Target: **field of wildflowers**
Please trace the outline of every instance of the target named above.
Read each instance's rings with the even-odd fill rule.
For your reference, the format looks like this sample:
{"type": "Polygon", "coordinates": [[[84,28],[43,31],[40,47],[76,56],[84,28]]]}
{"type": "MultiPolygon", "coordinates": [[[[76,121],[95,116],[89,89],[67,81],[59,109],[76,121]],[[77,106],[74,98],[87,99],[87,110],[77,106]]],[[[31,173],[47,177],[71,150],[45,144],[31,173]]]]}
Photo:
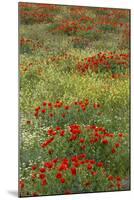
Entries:
{"type": "Polygon", "coordinates": [[[19,197],[30,196],[65,194],[92,192],[117,191],[130,190],[130,91],[130,11],[125,9],[95,8],[75,6],[66,6],[42,4],[23,3],[19,3],[19,75],[20,79],[19,98],[20,109],[19,140],[19,197]]]}

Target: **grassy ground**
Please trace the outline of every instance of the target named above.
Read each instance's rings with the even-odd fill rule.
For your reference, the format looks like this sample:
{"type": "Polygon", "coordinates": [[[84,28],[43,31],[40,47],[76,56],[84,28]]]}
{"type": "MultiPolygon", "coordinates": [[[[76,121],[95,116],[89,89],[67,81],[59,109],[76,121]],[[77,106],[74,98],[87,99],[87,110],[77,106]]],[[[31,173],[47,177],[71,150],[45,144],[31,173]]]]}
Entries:
{"type": "MultiPolygon", "coordinates": [[[[19,57],[20,61],[20,138],[20,196],[26,196],[60,194],[65,194],[68,190],[73,193],[118,190],[124,190],[124,185],[117,179],[117,184],[113,181],[113,188],[109,189],[109,181],[107,184],[107,178],[109,174],[116,177],[118,176],[124,179],[129,176],[129,103],[129,66],[129,10],[124,10],[91,8],[47,5],[19,3],[20,15],[20,37],[20,53],[19,57]],[[102,180],[104,184],[104,187],[98,184],[101,171],[96,170],[98,174],[98,179],[92,180],[93,185],[89,187],[83,186],[81,182],[84,178],[86,171],[78,175],[72,187],[72,180],[66,171],[65,178],[70,181],[65,184],[61,181],[62,185],[54,188],[49,184],[53,179],[56,167],[52,170],[52,174],[47,174],[47,184],[45,183],[46,179],[40,178],[34,180],[35,187],[30,183],[32,174],[31,168],[35,163],[41,166],[41,163],[55,158],[68,159],[72,156],[74,151],[76,156],[84,152],[89,160],[93,158],[104,163],[106,180],[102,180]],[[66,135],[64,143],[59,136],[55,139],[59,146],[53,145],[45,151],[40,148],[41,143],[48,138],[47,132],[50,127],[54,128],[58,126],[66,131],[71,124],[78,124],[81,126],[94,125],[97,127],[105,127],[107,133],[114,133],[115,137],[115,142],[113,139],[108,148],[110,151],[114,143],[122,143],[122,151],[113,157],[105,158],[105,152],[100,143],[97,144],[101,151],[101,155],[95,156],[93,152],[89,157],[89,149],[84,150],[77,149],[77,143],[74,143],[69,155],[68,152],[69,147],[66,143],[69,137],[66,135]],[[45,118],[42,111],[42,102],[52,102],[52,107],[45,108],[45,118]],[[63,108],[57,109],[53,107],[57,100],[64,104],[63,108]],[[121,141],[117,139],[118,133],[122,133],[128,137],[121,141]],[[80,107],[79,113],[72,105],[76,101],[80,107]],[[107,167],[106,158],[109,163],[115,162],[112,168],[107,167]],[[48,155],[51,148],[55,149],[56,153],[48,155]],[[40,186],[39,179],[43,182],[40,186]],[[67,115],[66,119],[63,114],[67,115]],[[69,108],[64,107],[69,106],[69,108]]],[[[87,140],[86,131],[82,128],[85,140],[87,140]]],[[[36,172],[37,177],[41,175],[36,172]]],[[[95,147],[97,155],[97,147],[95,147]]],[[[89,177],[89,180],[93,178],[89,177]]]]}

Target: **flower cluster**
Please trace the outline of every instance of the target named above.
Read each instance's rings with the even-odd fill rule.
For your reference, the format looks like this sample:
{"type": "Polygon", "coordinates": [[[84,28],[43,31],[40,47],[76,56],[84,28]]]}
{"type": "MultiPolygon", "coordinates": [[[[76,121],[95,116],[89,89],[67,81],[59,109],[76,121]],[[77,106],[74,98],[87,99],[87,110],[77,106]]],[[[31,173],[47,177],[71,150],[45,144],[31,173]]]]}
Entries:
{"type": "Polygon", "coordinates": [[[41,48],[42,48],[42,44],[38,41],[33,41],[33,40],[22,37],[20,40],[20,49],[21,53],[25,53],[26,51],[26,54],[28,50],[35,51],[38,47],[38,49],[41,48]]]}
{"type": "MultiPolygon", "coordinates": [[[[127,16],[128,12],[126,11],[125,13],[120,10],[120,11],[111,10],[107,9],[100,9],[96,10],[96,11],[98,15],[97,17],[90,17],[84,13],[84,9],[83,7],[79,8],[81,7],[77,8],[70,8],[71,15],[74,16],[74,20],[66,19],[60,22],[60,24],[55,28],[51,31],[65,32],[64,33],[70,34],[86,32],[92,33],[90,32],[94,31],[100,33],[100,32],[109,31],[113,31],[113,32],[117,30],[124,29],[122,30],[128,29],[128,23],[126,23],[122,22],[122,17],[123,17],[127,16]]],[[[85,11],[86,13],[86,9],[85,7],[85,11]]]]}
{"type": "MultiPolygon", "coordinates": [[[[29,170],[29,174],[27,179],[22,178],[19,183],[21,192],[23,195],[27,190],[29,184],[32,189],[29,194],[30,195],[34,196],[42,194],[50,194],[54,193],[57,194],[62,192],[63,194],[80,192],[81,191],[98,191],[107,190],[105,191],[121,190],[125,187],[121,180],[127,177],[127,173],[125,170],[128,163],[122,159],[123,153],[128,154],[128,134],[123,133],[121,132],[117,133],[110,132],[105,128],[101,126],[94,125],[83,125],[76,123],[69,124],[63,127],[63,121],[61,126],[52,126],[47,129],[43,131],[42,139],[39,143],[39,146],[35,145],[35,153],[38,149],[38,154],[40,154],[41,158],[38,162],[34,163],[29,170]],[[120,164],[120,170],[117,175],[117,169],[114,167],[117,162],[117,157],[120,164]],[[76,183],[75,179],[80,179],[81,181],[77,184],[77,190],[75,185],[76,183]],[[53,182],[55,186],[52,190],[51,182],[53,182]],[[47,154],[47,159],[41,159],[47,154]],[[103,181],[105,184],[102,188],[102,183],[103,181]],[[97,185],[97,189],[95,189],[95,185],[97,185]],[[82,189],[78,192],[78,188],[82,189]]],[[[51,111],[51,115],[54,108],[58,112],[59,108],[67,111],[71,109],[76,106],[83,112],[87,109],[90,104],[88,98],[83,101],[76,101],[69,105],[64,104],[62,101],[57,101],[54,103],[44,101],[41,106],[36,107],[35,112],[36,119],[41,120],[43,115],[46,115],[47,109],[51,111]]],[[[99,103],[94,103],[92,106],[94,110],[95,110],[101,107],[99,103]]],[[[27,125],[31,125],[31,121],[27,121],[27,125]]]]}
{"type": "Polygon", "coordinates": [[[96,55],[84,58],[81,62],[78,62],[77,67],[77,68],[80,72],[85,73],[89,70],[90,70],[97,73],[100,72],[105,72],[103,71],[109,72],[109,71],[113,74],[115,74],[127,72],[127,71],[129,67],[129,54],[116,54],[112,52],[101,52],[97,54],[96,55]]]}
{"type": "Polygon", "coordinates": [[[94,181],[96,180],[97,186],[97,191],[101,191],[102,187],[102,181],[106,182],[104,187],[102,188],[108,191],[115,190],[121,190],[122,186],[123,186],[121,177],[119,176],[114,176],[108,173],[107,172],[102,161],[96,161],[95,159],[87,158],[89,157],[85,154],[78,154],[80,155],[76,155],[69,157],[71,158],[66,158],[66,157],[61,159],[57,158],[55,158],[46,162],[36,163],[35,164],[31,166],[29,179],[25,180],[20,180],[19,184],[22,191],[23,193],[23,190],[27,190],[27,186],[29,185],[29,182],[31,182],[31,187],[35,189],[29,193],[30,196],[35,196],[41,195],[43,190],[46,195],[52,194],[51,193],[47,191],[50,191],[52,186],[52,181],[54,185],[53,192],[57,194],[60,188],[64,194],[69,193],[69,194],[74,193],[76,192],[75,185],[75,179],[79,179],[79,182],[76,183],[81,187],[83,191],[89,190],[90,192],[94,191],[95,187],[94,181]],[[83,175],[87,177],[83,179],[83,175]]]}
{"type": "Polygon", "coordinates": [[[65,117],[68,113],[68,111],[74,109],[78,112],[82,111],[85,112],[86,112],[86,110],[90,107],[91,107],[96,110],[97,109],[98,109],[102,106],[98,103],[94,103],[90,105],[90,103],[88,99],[83,100],[85,101],[75,101],[73,102],[69,105],[66,104],[61,101],[57,100],[55,103],[44,101],[41,106],[36,107],[35,110],[34,116],[37,118],[41,115],[41,116],[46,114],[45,113],[49,114],[49,117],[54,117],[54,111],[57,110],[61,109],[63,111],[62,116],[64,119],[65,117]]]}
{"type": "Polygon", "coordinates": [[[51,23],[52,19],[53,17],[54,19],[54,15],[53,12],[55,12],[56,10],[56,12],[60,10],[59,6],[51,5],[35,4],[19,3],[19,10],[20,18],[21,22],[26,24],[31,23],[43,23],[41,22],[51,23]]]}

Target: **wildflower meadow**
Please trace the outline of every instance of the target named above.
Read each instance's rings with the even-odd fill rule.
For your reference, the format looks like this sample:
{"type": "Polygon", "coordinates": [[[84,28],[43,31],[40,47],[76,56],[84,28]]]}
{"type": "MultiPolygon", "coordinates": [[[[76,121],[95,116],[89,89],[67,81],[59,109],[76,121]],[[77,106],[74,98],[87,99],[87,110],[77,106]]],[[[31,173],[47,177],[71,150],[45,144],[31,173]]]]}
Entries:
{"type": "Polygon", "coordinates": [[[19,109],[19,197],[64,194],[116,191],[130,190],[130,10],[124,9],[101,8],[29,3],[23,3],[19,2],[19,9],[19,109]]]}

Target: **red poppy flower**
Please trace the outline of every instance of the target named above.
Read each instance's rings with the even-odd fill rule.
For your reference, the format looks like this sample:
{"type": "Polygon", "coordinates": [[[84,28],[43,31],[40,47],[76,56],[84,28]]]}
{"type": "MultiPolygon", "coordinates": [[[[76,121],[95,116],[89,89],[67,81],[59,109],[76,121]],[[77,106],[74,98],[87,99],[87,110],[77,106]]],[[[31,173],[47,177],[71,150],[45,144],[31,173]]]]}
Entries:
{"type": "Polygon", "coordinates": [[[85,99],[85,103],[89,103],[89,100],[87,99],[85,99]]]}
{"type": "Polygon", "coordinates": [[[78,136],[76,135],[72,135],[69,140],[72,141],[76,140],[78,136]]]}
{"type": "Polygon", "coordinates": [[[90,170],[93,168],[91,164],[88,164],[87,169],[90,170]]]}
{"type": "Polygon", "coordinates": [[[98,142],[99,138],[95,137],[95,138],[90,139],[89,143],[90,141],[90,144],[94,144],[94,143],[98,142]]]}
{"type": "Polygon", "coordinates": [[[84,161],[80,161],[80,164],[84,164],[85,163],[85,159],[84,161]]]}
{"type": "Polygon", "coordinates": [[[42,148],[44,148],[50,144],[54,139],[54,137],[51,138],[47,140],[42,144],[41,145],[42,148]]]}
{"type": "Polygon", "coordinates": [[[19,184],[20,189],[23,189],[25,185],[23,180],[21,180],[20,179],[19,184]]]}
{"type": "Polygon", "coordinates": [[[63,178],[61,178],[60,181],[62,184],[65,183],[65,179],[63,178]]]}
{"type": "Polygon", "coordinates": [[[58,126],[57,125],[56,130],[60,130],[62,129],[58,126]]]}
{"type": "Polygon", "coordinates": [[[57,163],[58,159],[58,158],[52,160],[53,163],[57,163]]]}
{"type": "Polygon", "coordinates": [[[120,191],[121,187],[121,183],[118,182],[117,185],[117,186],[120,191]]]}
{"type": "Polygon", "coordinates": [[[75,162],[74,164],[73,162],[74,167],[79,167],[80,165],[80,163],[79,162],[75,162]]]}
{"type": "Polygon", "coordinates": [[[62,173],[57,173],[56,176],[57,179],[60,179],[62,177],[62,173]]]}
{"type": "Polygon", "coordinates": [[[103,167],[103,162],[98,162],[97,165],[99,167],[103,167]]]}
{"type": "Polygon", "coordinates": [[[106,136],[113,138],[114,137],[114,133],[110,133],[106,136]]]}
{"type": "Polygon", "coordinates": [[[85,139],[84,138],[80,138],[80,143],[84,143],[85,141],[85,139]]]}
{"type": "Polygon", "coordinates": [[[72,134],[77,134],[81,133],[81,130],[79,129],[71,129],[70,132],[71,130],[72,134]]]}
{"type": "Polygon", "coordinates": [[[92,164],[95,164],[97,162],[94,160],[90,160],[88,161],[92,164]]]}
{"type": "Polygon", "coordinates": [[[42,179],[46,178],[45,177],[45,174],[39,174],[39,178],[42,179]]]}
{"type": "Polygon", "coordinates": [[[65,132],[66,131],[62,130],[61,129],[60,136],[64,136],[65,132]]]}
{"type": "Polygon", "coordinates": [[[37,119],[38,116],[38,112],[35,112],[34,115],[37,119]]]}
{"type": "Polygon", "coordinates": [[[53,130],[52,135],[56,135],[57,133],[58,132],[54,131],[53,130]]]}
{"type": "Polygon", "coordinates": [[[43,173],[47,170],[44,168],[40,168],[40,172],[43,173]]]}
{"type": "Polygon", "coordinates": [[[43,179],[41,185],[42,183],[42,187],[43,186],[47,185],[47,183],[46,179],[43,179]]]}
{"type": "Polygon", "coordinates": [[[40,106],[36,108],[35,107],[35,111],[38,112],[40,110],[40,106]]]}
{"type": "Polygon", "coordinates": [[[50,169],[53,167],[53,163],[51,162],[46,162],[45,161],[44,166],[50,169]]]}
{"type": "Polygon", "coordinates": [[[76,168],[73,167],[69,170],[71,170],[71,174],[74,176],[76,176],[76,168]]]}
{"type": "Polygon", "coordinates": [[[116,143],[115,146],[116,148],[120,147],[120,143],[116,143]]]}
{"type": "Polygon", "coordinates": [[[119,133],[118,135],[119,137],[123,137],[123,133],[119,133]]]}
{"type": "Polygon", "coordinates": [[[65,118],[65,114],[63,112],[62,117],[65,118]]]}
{"type": "Polygon", "coordinates": [[[64,106],[65,111],[66,110],[69,110],[69,106],[64,106]]]}
{"type": "Polygon", "coordinates": [[[52,118],[54,115],[55,114],[51,113],[48,115],[52,118]]]}
{"type": "Polygon", "coordinates": [[[109,181],[113,181],[114,179],[115,178],[111,175],[109,175],[108,178],[109,181]]]}
{"type": "Polygon", "coordinates": [[[86,107],[85,106],[81,106],[81,108],[83,111],[84,113],[86,111],[86,107]]]}
{"type": "Polygon", "coordinates": [[[92,171],[91,173],[94,177],[95,175],[96,177],[97,173],[96,171],[92,171]]]}
{"type": "Polygon", "coordinates": [[[71,126],[70,124],[70,129],[80,129],[80,125],[76,124],[72,124],[71,126]]]}
{"type": "Polygon", "coordinates": [[[68,164],[69,162],[70,161],[66,158],[64,158],[63,161],[63,163],[68,164]]]}
{"type": "Polygon", "coordinates": [[[55,105],[55,107],[59,108],[64,104],[61,102],[57,101],[55,105]]]}
{"type": "Polygon", "coordinates": [[[60,172],[62,170],[67,170],[68,168],[68,164],[66,163],[62,163],[60,167],[59,168],[60,172]]]}
{"type": "Polygon", "coordinates": [[[80,147],[82,148],[80,149],[84,150],[86,147],[86,145],[84,145],[80,147]]]}
{"type": "Polygon", "coordinates": [[[33,169],[31,170],[34,170],[38,167],[35,165],[34,164],[31,168],[33,169]]]}
{"type": "Polygon", "coordinates": [[[77,162],[78,160],[78,156],[73,156],[71,159],[72,161],[77,162]]]}
{"type": "Polygon", "coordinates": [[[119,176],[117,176],[116,179],[117,181],[121,181],[121,177],[119,176]]]}
{"type": "Polygon", "coordinates": [[[48,106],[51,107],[52,107],[52,103],[48,103],[48,106]]]}
{"type": "Polygon", "coordinates": [[[44,109],[40,112],[45,113],[47,111],[44,109]]]}
{"type": "Polygon", "coordinates": [[[43,102],[43,106],[46,106],[47,103],[45,102],[43,102]]]}
{"type": "Polygon", "coordinates": [[[48,131],[48,135],[52,135],[53,131],[54,130],[50,128],[48,131]]]}
{"type": "Polygon", "coordinates": [[[96,130],[95,135],[96,137],[100,137],[100,135],[96,130]]]}
{"type": "Polygon", "coordinates": [[[86,154],[84,152],[83,154],[79,154],[78,157],[80,159],[86,158],[86,154]]]}
{"type": "Polygon", "coordinates": [[[95,109],[100,108],[100,104],[98,103],[94,103],[94,105],[93,105],[95,109]]]}
{"type": "Polygon", "coordinates": [[[110,142],[106,139],[105,139],[103,140],[102,141],[103,144],[108,144],[110,142]]]}
{"type": "Polygon", "coordinates": [[[111,151],[113,155],[116,151],[115,148],[112,148],[112,151],[111,151]]]}

